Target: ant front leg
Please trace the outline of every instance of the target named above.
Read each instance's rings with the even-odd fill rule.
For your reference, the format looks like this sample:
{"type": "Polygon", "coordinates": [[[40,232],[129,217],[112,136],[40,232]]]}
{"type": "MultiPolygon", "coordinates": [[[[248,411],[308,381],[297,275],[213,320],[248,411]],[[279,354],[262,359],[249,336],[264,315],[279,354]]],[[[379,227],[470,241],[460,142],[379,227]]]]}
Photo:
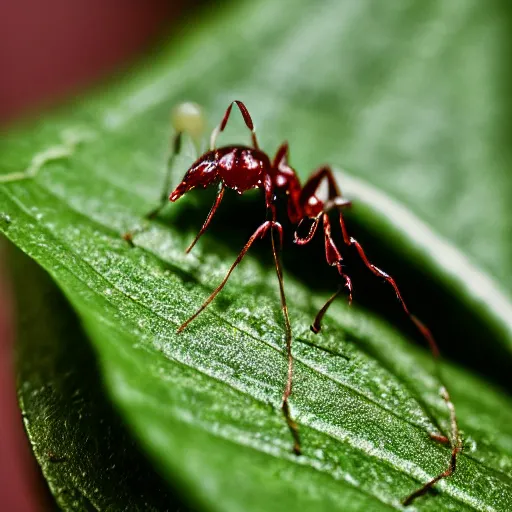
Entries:
{"type": "MultiPolygon", "coordinates": [[[[167,162],[165,179],[159,203],[157,206],[145,214],[144,218],[148,220],[154,219],[163,209],[168,203],[169,190],[170,186],[172,169],[175,157],[179,154],[181,148],[182,136],[182,132],[178,132],[173,139],[171,154],[170,155],[167,162]]],[[[133,247],[133,236],[145,230],[145,228],[140,227],[122,234],[122,238],[128,242],[133,247]]]]}
{"type": "Polygon", "coordinates": [[[267,221],[258,227],[240,252],[235,261],[230,268],[222,281],[199,309],[178,328],[177,332],[180,333],[195,319],[199,316],[214,299],[223,288],[227,282],[232,272],[241,261],[255,241],[259,238],[262,238],[270,228],[276,228],[282,238],[282,228],[280,224],[274,221],[267,221]]]}
{"type": "MultiPolygon", "coordinates": [[[[174,162],[181,150],[183,134],[189,134],[198,150],[200,143],[200,138],[204,131],[204,118],[200,106],[194,103],[186,102],[177,106],[172,113],[172,123],[175,133],[171,141],[171,150],[167,161],[164,181],[159,204],[144,215],[144,219],[152,219],[156,217],[168,203],[169,199],[170,187],[174,162]]],[[[139,233],[143,228],[139,228],[123,234],[122,238],[126,240],[129,244],[133,246],[133,238],[134,234],[139,233]]]]}
{"type": "Polygon", "coordinates": [[[298,426],[292,417],[289,405],[289,399],[292,393],[293,375],[293,367],[294,361],[292,351],[292,333],[284,287],[283,273],[274,238],[274,227],[277,228],[280,240],[280,249],[283,244],[283,232],[280,224],[276,222],[276,210],[274,202],[274,190],[271,176],[267,175],[264,180],[265,199],[266,207],[272,218],[271,233],[272,250],[276,272],[278,279],[283,316],[285,324],[285,332],[287,363],[287,380],[283,391],[281,409],[294,442],[293,447],[293,452],[297,455],[301,455],[301,446],[298,426]]]}
{"type": "Polygon", "coordinates": [[[240,111],[243,117],[245,123],[247,127],[251,132],[252,141],[254,149],[259,149],[259,147],[255,131],[253,122],[249,112],[244,103],[238,100],[234,100],[228,107],[225,113],[221,122],[212,132],[210,139],[210,150],[214,150],[216,147],[216,141],[218,136],[220,132],[224,131],[230,116],[232,109],[233,105],[236,104],[240,111]]]}
{"type": "Polygon", "coordinates": [[[198,233],[194,239],[191,243],[187,248],[185,252],[188,254],[192,249],[195,245],[199,239],[204,233],[208,227],[216,211],[219,206],[224,195],[225,190],[225,186],[222,182],[220,186],[219,192],[213,205],[203,225],[198,233]]]}
{"type": "Polygon", "coordinates": [[[145,215],[145,218],[150,220],[155,218],[168,203],[169,201],[170,185],[171,181],[173,164],[176,157],[180,154],[182,143],[182,132],[178,132],[174,137],[171,153],[167,161],[165,178],[159,204],[145,215]]]}
{"type": "Polygon", "coordinates": [[[203,134],[205,125],[204,117],[200,107],[194,103],[187,102],[179,105],[172,111],[172,124],[176,133],[172,139],[171,148],[166,167],[166,172],[160,199],[159,205],[150,211],[144,216],[148,219],[154,219],[168,203],[172,178],[172,172],[175,160],[180,154],[182,147],[183,134],[187,134],[191,137],[198,151],[200,144],[200,140],[203,134]]]}

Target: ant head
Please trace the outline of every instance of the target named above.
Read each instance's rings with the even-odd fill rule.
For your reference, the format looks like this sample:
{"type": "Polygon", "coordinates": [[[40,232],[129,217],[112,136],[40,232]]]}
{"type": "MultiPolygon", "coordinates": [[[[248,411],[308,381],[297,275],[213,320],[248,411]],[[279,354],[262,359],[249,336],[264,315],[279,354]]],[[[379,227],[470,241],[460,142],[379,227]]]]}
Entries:
{"type": "Polygon", "coordinates": [[[176,188],[169,197],[170,201],[174,202],[187,192],[197,187],[202,187],[204,188],[217,181],[218,175],[218,164],[215,153],[216,152],[210,151],[201,156],[188,170],[180,184],[176,188]]]}
{"type": "MultiPolygon", "coordinates": [[[[206,124],[201,107],[197,104],[192,102],[185,102],[178,105],[172,110],[171,117],[171,123],[176,133],[175,137],[174,148],[171,157],[170,163],[180,151],[182,138],[183,134],[187,134],[192,140],[197,150],[199,151],[206,124]]],[[[206,153],[199,158],[189,169],[181,182],[171,194],[169,199],[174,202],[187,192],[192,189],[198,186],[207,186],[216,178],[216,166],[210,153],[206,153]]]]}

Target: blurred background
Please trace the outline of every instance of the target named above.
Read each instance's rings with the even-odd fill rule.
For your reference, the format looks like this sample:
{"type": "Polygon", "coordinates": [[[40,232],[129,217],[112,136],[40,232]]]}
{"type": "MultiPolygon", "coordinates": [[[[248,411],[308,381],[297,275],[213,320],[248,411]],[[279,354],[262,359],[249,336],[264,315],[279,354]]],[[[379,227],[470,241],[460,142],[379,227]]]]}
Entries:
{"type": "MultiPolygon", "coordinates": [[[[25,118],[38,115],[64,101],[71,99],[95,84],[123,70],[155,46],[163,33],[169,34],[174,25],[192,15],[199,1],[169,0],[20,0],[0,2],[0,134],[25,118]]],[[[0,509],[11,512],[34,512],[48,509],[46,487],[39,479],[39,471],[28,447],[16,398],[12,346],[15,335],[8,276],[5,271],[2,239],[0,254],[0,481],[0,509]]]]}

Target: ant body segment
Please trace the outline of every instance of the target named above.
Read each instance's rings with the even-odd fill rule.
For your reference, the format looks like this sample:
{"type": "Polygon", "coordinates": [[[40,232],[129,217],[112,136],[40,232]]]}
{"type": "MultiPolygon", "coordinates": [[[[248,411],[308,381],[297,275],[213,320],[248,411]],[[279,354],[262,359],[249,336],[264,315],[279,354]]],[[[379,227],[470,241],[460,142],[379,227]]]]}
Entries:
{"type": "MultiPolygon", "coordinates": [[[[343,289],[347,290],[349,304],[352,300],[352,282],[342,266],[343,258],[338,244],[331,236],[330,212],[337,211],[344,246],[354,248],[363,263],[373,274],[387,282],[393,289],[403,310],[427,342],[435,359],[439,357],[438,347],[429,329],[415,316],[409,310],[394,279],[388,274],[370,262],[363,248],[357,240],[349,235],[343,215],[343,209],[350,206],[351,202],[343,197],[330,167],[323,166],[316,170],[303,185],[288,161],[289,149],[286,141],[281,145],[272,159],[260,149],[252,119],[245,105],[240,101],[234,101],[228,107],[219,125],[213,130],[210,140],[210,148],[192,164],[177,187],[168,195],[170,172],[174,158],[180,151],[182,134],[186,132],[194,137],[200,134],[202,126],[202,117],[198,106],[191,104],[183,104],[181,110],[175,111],[174,124],[177,131],[168,165],[168,173],[160,205],[148,214],[148,218],[154,218],[169,201],[174,202],[192,189],[216,184],[220,186],[215,201],[200,230],[185,252],[190,251],[207,229],[223,198],[226,189],[231,189],[241,194],[253,188],[263,189],[267,213],[267,220],[258,227],[244,246],[222,281],[199,309],[178,328],[178,333],[182,332],[214,299],[223,288],[233,271],[257,239],[270,235],[273,256],[280,289],[281,304],[285,325],[288,366],[286,385],[283,392],[281,408],[294,441],[294,451],[298,456],[301,452],[298,428],[291,416],[288,401],[292,392],[293,358],[291,349],[292,336],[283,282],[283,275],[277,249],[282,245],[283,229],[276,217],[276,199],[284,196],[287,202],[286,210],[290,223],[295,225],[294,242],[298,245],[309,244],[321,224],[323,231],[326,262],[338,271],[343,284],[325,303],[317,314],[310,328],[316,335],[321,329],[321,322],[329,307],[343,289]],[[238,107],[252,138],[252,146],[233,145],[217,148],[217,137],[225,129],[234,105],[238,107]],[[326,186],[327,197],[322,197],[321,188],[326,186]],[[274,241],[277,232],[279,245],[274,241]]],[[[447,469],[405,498],[402,503],[407,506],[416,498],[425,494],[440,480],[448,477],[455,471],[457,456],[462,449],[454,407],[444,384],[441,389],[441,395],[450,413],[451,427],[451,437],[431,433],[431,439],[451,446],[451,457],[447,469]]],[[[128,233],[124,238],[132,240],[128,233]]]]}

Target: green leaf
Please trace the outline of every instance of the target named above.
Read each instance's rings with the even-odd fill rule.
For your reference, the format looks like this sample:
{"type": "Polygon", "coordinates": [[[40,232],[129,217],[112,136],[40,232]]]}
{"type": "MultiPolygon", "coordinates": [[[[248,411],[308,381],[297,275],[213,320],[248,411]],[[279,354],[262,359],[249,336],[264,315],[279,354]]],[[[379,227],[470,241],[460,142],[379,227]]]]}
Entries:
{"type": "MultiPolygon", "coordinates": [[[[223,275],[247,236],[261,221],[261,197],[245,197],[222,206],[225,213],[189,257],[183,252],[205,214],[205,205],[182,200],[136,237],[133,250],[119,236],[138,225],[160,192],[169,136],[168,111],[175,102],[189,97],[204,104],[216,122],[231,99],[245,99],[254,117],[263,146],[272,151],[282,139],[289,138],[294,163],[303,179],[313,167],[327,160],[352,171],[339,177],[343,189],[359,197],[353,226],[374,235],[371,254],[379,263],[397,255],[394,265],[419,313],[433,320],[445,348],[454,344],[458,361],[469,351],[479,351],[483,372],[500,359],[509,368],[512,343],[510,301],[484,270],[491,272],[510,291],[510,203],[511,180],[505,174],[511,148],[494,127],[506,128],[508,103],[499,49],[507,46],[510,14],[500,2],[413,2],[394,6],[373,2],[282,3],[266,1],[233,7],[188,35],[176,36],[155,60],[114,88],[55,117],[6,137],[2,142],[1,227],[8,237],[49,272],[74,306],[97,353],[108,392],[142,446],[169,482],[180,482],[185,500],[193,496],[205,510],[280,510],[299,506],[307,510],[374,510],[400,508],[400,499],[446,467],[450,450],[432,443],[427,434],[449,426],[429,355],[409,342],[410,335],[378,317],[376,300],[350,308],[338,301],[329,313],[322,335],[314,337],[307,325],[332,288],[335,276],[289,258],[285,282],[293,325],[296,371],[292,408],[301,430],[304,453],[299,459],[290,453],[291,440],[278,408],[286,371],[282,322],[275,279],[264,243],[233,275],[223,295],[181,336],[175,334],[176,327],[196,309],[223,275]],[[431,279],[434,291],[423,295],[423,284],[431,279]],[[451,318],[452,330],[434,321],[451,318]]],[[[512,409],[509,396],[458,367],[445,368],[466,444],[454,476],[438,484],[440,496],[426,496],[414,503],[418,510],[508,510],[512,497],[512,409]]],[[[243,132],[239,122],[228,137],[240,141],[243,132]]],[[[190,160],[184,157],[178,166],[182,171],[190,160]]]]}
{"type": "Polygon", "coordinates": [[[150,466],[105,397],[105,392],[98,378],[98,367],[91,347],[76,317],[59,291],[44,272],[19,251],[9,251],[14,281],[17,285],[17,309],[18,313],[17,344],[19,399],[26,430],[38,461],[51,491],[60,507],[65,510],[169,510],[190,510],[172,496],[168,487],[150,466]]]}

